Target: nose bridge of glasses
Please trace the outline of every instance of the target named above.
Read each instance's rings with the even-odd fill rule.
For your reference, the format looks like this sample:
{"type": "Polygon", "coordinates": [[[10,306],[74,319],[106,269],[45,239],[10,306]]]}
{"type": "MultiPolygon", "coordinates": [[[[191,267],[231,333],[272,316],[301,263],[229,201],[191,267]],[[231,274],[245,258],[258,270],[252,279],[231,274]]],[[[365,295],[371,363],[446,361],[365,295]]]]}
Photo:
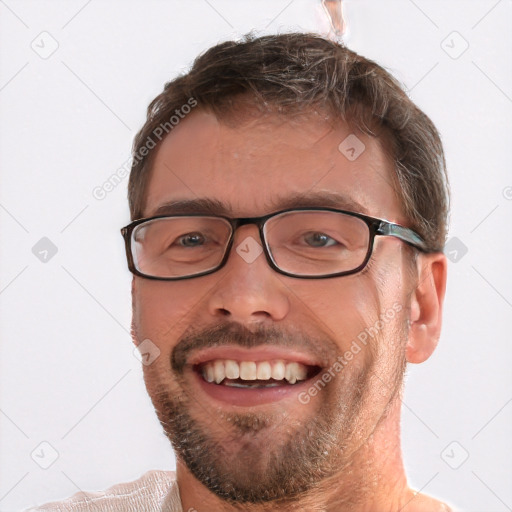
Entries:
{"type": "Polygon", "coordinates": [[[236,247],[250,236],[252,238],[260,245],[264,245],[264,241],[262,238],[262,230],[261,228],[265,220],[265,217],[257,217],[253,218],[242,218],[234,219],[232,223],[233,235],[232,233],[233,241],[233,246],[236,250],[236,247]]]}

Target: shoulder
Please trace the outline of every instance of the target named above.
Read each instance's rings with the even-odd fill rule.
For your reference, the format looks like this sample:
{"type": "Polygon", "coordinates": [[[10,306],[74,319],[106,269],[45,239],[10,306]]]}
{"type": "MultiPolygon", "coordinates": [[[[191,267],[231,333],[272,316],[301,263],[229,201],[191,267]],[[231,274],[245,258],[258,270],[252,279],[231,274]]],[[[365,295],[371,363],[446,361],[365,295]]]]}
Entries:
{"type": "Polygon", "coordinates": [[[181,512],[181,505],[175,472],[171,471],[152,470],[143,474],[139,479],[125,483],[116,484],[101,492],[79,492],[62,501],[54,502],[28,509],[23,512],[34,512],[38,511],[53,512],[85,512],[91,510],[91,507],[107,512],[129,512],[135,510],[164,510],[170,512],[181,512]]]}

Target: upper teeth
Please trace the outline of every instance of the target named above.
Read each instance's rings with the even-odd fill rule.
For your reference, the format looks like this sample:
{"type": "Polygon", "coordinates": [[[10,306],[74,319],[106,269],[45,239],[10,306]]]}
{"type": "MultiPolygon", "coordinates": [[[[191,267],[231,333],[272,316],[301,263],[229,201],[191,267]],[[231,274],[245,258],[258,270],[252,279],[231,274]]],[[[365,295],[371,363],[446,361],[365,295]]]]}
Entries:
{"type": "Polygon", "coordinates": [[[290,384],[294,384],[298,381],[307,379],[307,367],[301,363],[295,362],[286,362],[281,360],[253,362],[255,361],[246,361],[224,360],[218,359],[202,365],[202,373],[204,378],[209,382],[221,383],[226,378],[230,379],[255,380],[267,380],[271,379],[278,380],[286,379],[290,384]]]}

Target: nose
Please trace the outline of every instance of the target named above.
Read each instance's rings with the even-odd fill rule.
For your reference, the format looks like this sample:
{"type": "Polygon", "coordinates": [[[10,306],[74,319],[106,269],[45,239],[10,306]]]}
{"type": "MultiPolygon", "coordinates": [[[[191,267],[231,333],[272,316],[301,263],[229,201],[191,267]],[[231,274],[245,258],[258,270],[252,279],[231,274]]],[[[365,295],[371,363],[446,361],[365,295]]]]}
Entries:
{"type": "Polygon", "coordinates": [[[210,315],[248,325],[256,323],[270,323],[284,319],[289,311],[289,290],[283,283],[282,276],[275,272],[269,265],[263,253],[262,243],[257,227],[253,225],[245,225],[237,229],[229,257],[224,267],[214,274],[218,280],[210,293],[208,304],[210,315]]]}

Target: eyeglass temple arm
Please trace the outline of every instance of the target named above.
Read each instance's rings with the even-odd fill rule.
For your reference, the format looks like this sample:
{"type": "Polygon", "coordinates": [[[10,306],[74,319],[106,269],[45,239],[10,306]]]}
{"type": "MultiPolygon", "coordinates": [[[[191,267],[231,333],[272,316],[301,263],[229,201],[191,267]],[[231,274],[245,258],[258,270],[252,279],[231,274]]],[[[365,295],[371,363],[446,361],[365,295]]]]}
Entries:
{"type": "Polygon", "coordinates": [[[429,248],[423,239],[413,230],[400,225],[384,221],[382,221],[377,229],[377,234],[387,236],[393,236],[425,252],[429,252],[429,248]]]}

